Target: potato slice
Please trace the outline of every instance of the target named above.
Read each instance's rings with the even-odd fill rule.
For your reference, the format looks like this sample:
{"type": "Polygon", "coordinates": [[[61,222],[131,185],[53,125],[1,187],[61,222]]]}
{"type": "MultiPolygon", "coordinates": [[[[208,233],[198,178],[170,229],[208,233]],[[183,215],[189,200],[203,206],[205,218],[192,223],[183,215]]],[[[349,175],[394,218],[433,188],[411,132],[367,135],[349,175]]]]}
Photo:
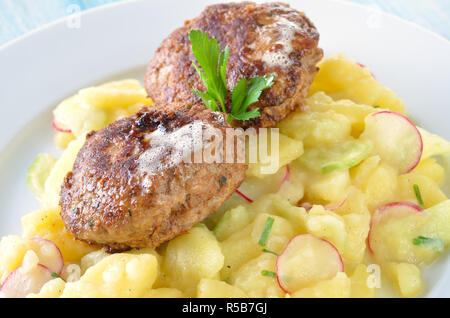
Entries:
{"type": "Polygon", "coordinates": [[[215,237],[204,225],[200,224],[190,230],[189,233],[179,236],[168,243],[164,256],[162,266],[162,271],[166,277],[165,281],[169,287],[176,288],[182,290],[187,296],[191,297],[196,294],[196,287],[199,281],[203,278],[218,278],[224,263],[224,258],[220,246],[215,237]]]}

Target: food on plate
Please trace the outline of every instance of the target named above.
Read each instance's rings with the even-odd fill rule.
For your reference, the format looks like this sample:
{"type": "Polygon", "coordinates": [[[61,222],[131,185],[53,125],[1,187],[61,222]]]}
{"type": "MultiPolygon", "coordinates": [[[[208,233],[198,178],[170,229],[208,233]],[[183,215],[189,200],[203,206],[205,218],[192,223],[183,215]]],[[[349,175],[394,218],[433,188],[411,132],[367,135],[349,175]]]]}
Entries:
{"type": "MultiPolygon", "coordinates": [[[[150,97],[161,105],[174,102],[189,101],[193,104],[200,102],[200,98],[192,94],[192,90],[205,91],[204,86],[192,63],[194,59],[189,38],[189,31],[199,29],[215,39],[223,50],[227,45],[229,49],[226,83],[231,97],[231,89],[243,78],[251,78],[257,76],[264,76],[275,73],[276,79],[273,86],[263,92],[259,101],[250,107],[250,109],[260,108],[261,116],[247,121],[235,121],[233,125],[245,127],[251,126],[264,127],[272,126],[287,116],[301,105],[317,70],[316,64],[323,56],[322,50],[318,48],[319,33],[305,14],[281,3],[270,3],[258,4],[250,2],[222,4],[209,6],[199,17],[186,22],[184,26],[174,31],[159,47],[149,65],[145,79],[146,87],[150,97]]],[[[231,112],[230,100],[226,100],[227,112],[231,112]]]]}
{"type": "MultiPolygon", "coordinates": [[[[327,87],[334,99],[322,91],[312,94],[303,101],[304,106],[280,122],[280,164],[273,174],[261,174],[260,163],[252,163],[238,192],[231,194],[219,210],[203,220],[193,218],[191,225],[201,222],[158,248],[136,249],[111,255],[98,245],[89,245],[76,239],[64,226],[59,205],[60,195],[59,190],[85,142],[84,132],[74,138],[57,161],[42,155],[29,171],[30,187],[36,189],[43,208],[22,218],[24,237],[5,237],[0,242],[0,280],[9,296],[52,297],[130,297],[374,297],[380,293],[374,282],[373,264],[380,265],[384,288],[390,288],[403,297],[419,296],[426,287],[422,274],[423,268],[442,254],[448,245],[450,226],[448,199],[440,186],[445,179],[445,170],[438,159],[450,152],[450,142],[419,127],[423,143],[422,157],[418,151],[416,131],[401,115],[391,112],[391,104],[382,104],[383,109],[364,104],[346,89],[346,79],[365,75],[367,70],[357,66],[354,61],[339,56],[331,58],[334,71],[345,75],[342,83],[331,81],[319,71],[312,87],[327,87]],[[33,243],[36,236],[53,242],[61,252],[64,263],[60,278],[46,275],[44,270],[33,271],[44,275],[12,275],[18,269],[26,265],[31,254],[35,265],[60,267],[61,258],[52,244],[42,244],[49,248],[44,258],[38,244],[33,243]],[[377,139],[378,134],[373,134],[372,117],[397,115],[384,130],[388,131],[395,126],[404,138],[377,139]],[[403,166],[386,155],[394,139],[399,144],[398,151],[415,151],[404,157],[409,163],[403,166]],[[328,268],[326,277],[313,275],[304,267],[308,264],[324,265],[328,258],[337,266],[328,268]],[[319,244],[309,255],[291,263],[310,246],[301,242],[305,238],[319,244]],[[16,281],[34,281],[32,289],[25,289],[16,281]],[[419,164],[408,172],[414,162],[408,158],[420,156],[419,164]],[[297,278],[288,282],[284,273],[291,273],[297,278]],[[415,145],[415,149],[403,148],[404,144],[415,145]],[[293,244],[301,237],[300,244],[293,244]]],[[[102,145],[98,140],[112,130],[120,135],[116,123],[90,137],[92,145],[102,145]]],[[[93,215],[103,210],[88,209],[82,231],[97,239],[89,224],[89,212],[93,215]]],[[[131,214],[121,214],[126,220],[136,220],[138,227],[146,217],[131,209],[131,214]]],[[[124,228],[113,224],[112,237],[129,236],[127,223],[124,228]]],[[[239,175],[233,171],[226,180],[238,186],[239,175]]],[[[361,96],[378,92],[381,84],[377,82],[372,91],[369,85],[361,96]]],[[[150,106],[140,114],[166,113],[150,106]]],[[[225,193],[212,187],[207,190],[224,199],[225,193]]],[[[221,174],[212,179],[208,176],[199,183],[220,181],[221,174]]],[[[122,119],[121,123],[127,127],[134,126],[133,119],[122,119]]],[[[197,116],[213,113],[202,105],[197,116]]],[[[72,173],[81,175],[88,171],[85,165],[72,173]]],[[[83,126],[84,119],[73,116],[73,120],[83,126]]],[[[85,147],[84,156],[94,152],[85,147]]],[[[238,170],[243,177],[245,166],[238,170]]],[[[328,67],[328,59],[320,63],[328,67]]],[[[80,194],[93,195],[88,190],[80,194]]],[[[115,143],[119,150],[124,144],[115,143]]],[[[120,97],[120,92],[109,92],[120,97]]]]}
{"type": "Polygon", "coordinates": [[[200,106],[196,107],[187,104],[187,112],[181,111],[183,105],[175,106],[176,111],[160,110],[157,106],[143,109],[131,117],[117,121],[103,129],[88,134],[84,145],[79,152],[71,173],[66,176],[61,191],[61,215],[67,228],[77,239],[106,246],[114,252],[131,248],[155,247],[187,231],[194,225],[218,209],[243,181],[247,165],[243,163],[221,163],[195,162],[196,152],[202,152],[208,147],[206,143],[213,143],[213,135],[205,138],[205,134],[220,130],[225,136],[225,129],[229,127],[221,114],[212,112],[200,106]],[[204,146],[193,146],[196,137],[203,138],[204,146]]]}
{"type": "Polygon", "coordinates": [[[150,105],[154,102],[147,97],[147,93],[142,87],[138,80],[131,79],[112,82],[97,86],[82,89],[75,95],[65,100],[56,107],[53,112],[54,116],[52,124],[57,133],[55,138],[58,146],[65,149],[70,142],[74,139],[93,130],[97,130],[102,128],[106,125],[119,119],[127,117],[135,113],[142,107],[146,105],[150,105]]]}
{"type": "MultiPolygon", "coordinates": [[[[129,79],[84,89],[59,104],[54,111],[55,143],[65,150],[59,158],[40,154],[28,171],[27,184],[40,201],[41,209],[22,218],[23,236],[6,236],[0,240],[0,297],[228,297],[232,298],[275,297],[374,297],[382,295],[380,288],[390,290],[402,297],[418,297],[426,288],[423,271],[447,249],[450,243],[450,201],[442,186],[447,179],[450,142],[417,126],[406,116],[406,109],[401,99],[377,80],[368,67],[338,54],[316,63],[322,58],[317,31],[305,15],[282,4],[258,4],[246,3],[209,6],[200,17],[189,21],[163,42],[147,69],[146,88],[155,105],[138,81],[129,79]],[[268,162],[276,162],[272,170],[266,170],[267,162],[195,162],[196,155],[217,140],[207,133],[206,143],[191,148],[193,133],[224,131],[233,127],[269,127],[268,132],[279,131],[278,148],[267,152],[268,162]]],[[[264,129],[253,139],[259,142],[246,148],[260,150],[264,129]]]]}
{"type": "Polygon", "coordinates": [[[428,209],[424,210],[420,207],[414,204],[407,202],[392,203],[379,208],[375,212],[372,218],[372,224],[368,242],[370,250],[377,261],[382,263],[389,262],[400,262],[419,265],[429,263],[436,259],[449,243],[450,239],[450,229],[449,218],[450,200],[447,200],[428,209]]]}
{"type": "Polygon", "coordinates": [[[318,282],[331,279],[339,272],[343,272],[344,265],[337,249],[330,243],[322,239],[320,239],[310,234],[305,234],[296,236],[292,238],[283,251],[278,257],[276,266],[277,280],[281,288],[288,293],[294,292],[318,282]]]}
{"type": "Polygon", "coordinates": [[[397,168],[400,173],[406,173],[412,171],[418,164],[421,158],[423,149],[423,144],[421,135],[418,129],[404,116],[398,113],[390,111],[381,111],[366,117],[365,128],[364,132],[361,137],[366,138],[372,142],[382,160],[389,163],[393,167],[397,168]]]}
{"type": "Polygon", "coordinates": [[[27,178],[27,184],[29,188],[33,193],[35,195],[40,198],[44,195],[45,191],[45,183],[51,171],[57,160],[52,155],[46,154],[40,154],[35,160],[30,167],[28,171],[27,178]]]}

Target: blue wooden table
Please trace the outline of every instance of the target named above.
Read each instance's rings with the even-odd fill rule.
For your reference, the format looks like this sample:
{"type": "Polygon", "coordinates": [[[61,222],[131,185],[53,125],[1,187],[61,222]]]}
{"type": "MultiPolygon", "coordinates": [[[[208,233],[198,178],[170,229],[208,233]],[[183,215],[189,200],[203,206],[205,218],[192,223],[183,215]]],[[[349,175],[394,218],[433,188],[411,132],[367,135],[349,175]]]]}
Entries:
{"type": "MultiPolygon", "coordinates": [[[[23,34],[38,27],[73,13],[73,5],[78,5],[81,10],[84,10],[98,6],[123,0],[0,0],[0,46],[11,40],[23,34]]],[[[450,40],[450,0],[347,0],[349,1],[374,7],[395,15],[420,25],[443,36],[450,40]]]]}

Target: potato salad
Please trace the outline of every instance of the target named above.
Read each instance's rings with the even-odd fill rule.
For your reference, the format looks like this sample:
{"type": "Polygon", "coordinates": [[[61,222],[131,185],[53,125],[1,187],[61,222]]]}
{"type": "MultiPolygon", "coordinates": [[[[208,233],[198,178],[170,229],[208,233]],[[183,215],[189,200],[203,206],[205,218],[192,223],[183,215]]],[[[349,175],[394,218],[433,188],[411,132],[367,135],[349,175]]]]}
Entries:
{"type": "Polygon", "coordinates": [[[142,107],[153,104],[137,80],[125,80],[83,89],[57,106],[54,112],[55,144],[63,150],[59,159],[47,154],[39,155],[29,169],[27,183],[41,203],[41,209],[22,217],[22,235],[5,236],[0,242],[0,295],[7,297],[138,297],[151,298],[200,297],[240,298],[265,297],[379,297],[387,290],[399,297],[418,297],[427,290],[422,271],[445,252],[450,243],[450,202],[442,187],[448,178],[444,163],[449,162],[450,145],[448,141],[417,126],[408,118],[405,106],[398,96],[380,83],[366,66],[339,55],[323,60],[306,99],[300,109],[278,123],[279,137],[279,165],[272,174],[262,173],[263,163],[250,163],[245,181],[220,209],[187,232],[155,249],[136,249],[111,255],[100,247],[76,240],[65,228],[60,215],[59,199],[61,186],[89,132],[101,128],[118,119],[132,115],[142,107]]]}

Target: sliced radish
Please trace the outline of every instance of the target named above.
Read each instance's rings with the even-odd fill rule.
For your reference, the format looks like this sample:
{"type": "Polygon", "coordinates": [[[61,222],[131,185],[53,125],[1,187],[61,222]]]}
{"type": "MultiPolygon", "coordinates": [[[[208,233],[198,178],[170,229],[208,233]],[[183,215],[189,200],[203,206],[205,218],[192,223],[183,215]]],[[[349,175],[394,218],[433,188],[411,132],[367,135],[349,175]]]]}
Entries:
{"type": "Polygon", "coordinates": [[[269,175],[262,179],[255,177],[249,177],[244,181],[236,192],[239,196],[248,202],[253,202],[263,195],[280,191],[282,185],[288,181],[290,174],[290,170],[287,164],[284,168],[280,168],[275,174],[269,175]]]}
{"type": "Polygon", "coordinates": [[[390,111],[381,111],[367,116],[365,122],[365,129],[361,137],[371,140],[374,146],[374,150],[385,162],[398,169],[399,173],[407,173],[414,169],[420,161],[423,149],[423,143],[420,133],[414,124],[404,116],[398,113],[390,111]]]}
{"type": "Polygon", "coordinates": [[[60,274],[64,266],[64,262],[62,254],[60,250],[54,242],[44,239],[36,237],[31,240],[33,244],[33,250],[37,255],[39,259],[39,263],[45,266],[53,272],[60,274]]]}
{"type": "Polygon", "coordinates": [[[243,193],[241,191],[237,190],[236,189],[236,193],[250,203],[254,202],[253,200],[243,193]]]}
{"type": "Polygon", "coordinates": [[[313,205],[308,202],[304,202],[302,203],[298,206],[305,208],[306,211],[308,212],[312,209],[313,205]]]}
{"type": "Polygon", "coordinates": [[[11,273],[6,279],[0,288],[0,296],[8,298],[22,298],[26,296],[31,293],[38,293],[44,284],[52,279],[52,271],[45,266],[40,264],[38,264],[27,271],[24,266],[21,266],[11,273]]]}
{"type": "Polygon", "coordinates": [[[373,234],[374,228],[381,222],[385,222],[389,220],[389,218],[396,218],[405,217],[423,211],[421,207],[413,203],[409,202],[392,202],[394,203],[387,204],[377,209],[374,213],[372,217],[370,228],[368,235],[367,242],[368,248],[371,253],[374,254],[373,246],[376,244],[376,238],[373,234]]]}
{"type": "Polygon", "coordinates": [[[278,191],[282,188],[283,184],[289,181],[290,175],[290,168],[289,164],[285,166],[285,174],[278,188],[278,191]]]}
{"type": "Polygon", "coordinates": [[[68,129],[69,128],[64,128],[63,125],[60,124],[55,121],[57,120],[53,120],[52,123],[54,129],[59,132],[68,133],[72,133],[72,130],[68,129]]]}
{"type": "MultiPolygon", "coordinates": [[[[367,68],[364,64],[357,62],[355,63],[362,68],[367,68]]],[[[374,76],[373,72],[371,72],[372,77],[375,79],[376,79],[375,74],[374,76]]]]}
{"type": "Polygon", "coordinates": [[[339,202],[334,204],[329,204],[325,206],[325,209],[331,211],[337,210],[339,208],[343,205],[344,205],[347,200],[347,197],[345,198],[339,202]]]}
{"type": "Polygon", "coordinates": [[[333,278],[339,272],[343,272],[344,268],[342,259],[338,251],[332,244],[327,241],[314,236],[310,234],[302,234],[292,238],[283,251],[277,259],[276,266],[277,281],[281,289],[288,293],[294,292],[317,282],[333,278]]]}

